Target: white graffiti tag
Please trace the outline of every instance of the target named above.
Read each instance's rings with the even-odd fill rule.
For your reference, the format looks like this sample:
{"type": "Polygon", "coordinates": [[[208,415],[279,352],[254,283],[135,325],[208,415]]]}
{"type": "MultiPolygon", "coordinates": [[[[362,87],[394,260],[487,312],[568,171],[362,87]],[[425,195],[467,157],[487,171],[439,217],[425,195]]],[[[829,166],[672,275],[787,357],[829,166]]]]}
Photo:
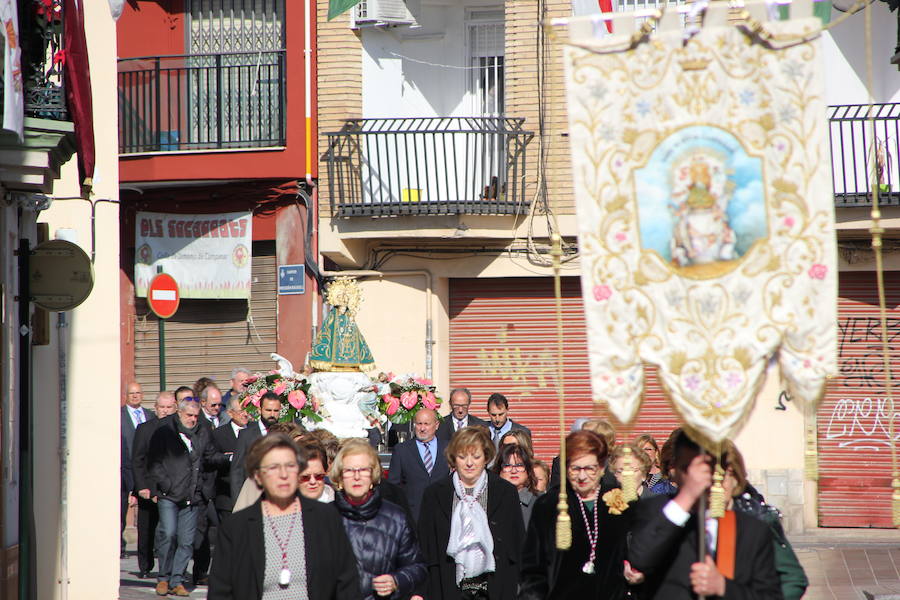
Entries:
{"type": "Polygon", "coordinates": [[[900,413],[896,412],[894,402],[884,398],[865,398],[863,399],[842,399],[837,402],[830,418],[826,432],[826,440],[839,440],[838,447],[847,447],[856,450],[890,450],[890,420],[894,420],[895,441],[900,441],[900,413]]]}

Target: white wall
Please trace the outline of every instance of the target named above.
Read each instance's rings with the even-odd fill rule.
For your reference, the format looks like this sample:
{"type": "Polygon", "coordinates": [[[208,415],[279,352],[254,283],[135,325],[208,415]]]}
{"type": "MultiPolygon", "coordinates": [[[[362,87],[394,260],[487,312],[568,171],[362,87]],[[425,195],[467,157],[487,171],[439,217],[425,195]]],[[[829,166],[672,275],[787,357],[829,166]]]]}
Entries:
{"type": "MultiPolygon", "coordinates": [[[[864,14],[860,12],[833,28],[825,32],[822,39],[825,64],[826,103],[830,105],[841,104],[863,104],[868,102],[866,87],[866,40],[864,24],[864,14]]],[[[872,13],[873,96],[876,103],[900,102],[900,71],[890,61],[897,43],[897,15],[889,11],[886,3],[874,0],[870,6],[872,13]]],[[[833,11],[832,22],[845,14],[833,11]]]]}
{"type": "Polygon", "coordinates": [[[423,5],[418,18],[420,27],[362,28],[361,33],[363,49],[363,116],[369,118],[408,116],[412,117],[459,116],[471,114],[471,100],[467,95],[467,69],[451,67],[467,67],[466,37],[464,28],[465,6],[461,3],[447,6],[423,5]],[[413,40],[412,36],[424,36],[413,40]],[[422,63],[447,66],[442,67],[422,63]]]}
{"type": "MultiPolygon", "coordinates": [[[[96,239],[92,248],[90,204],[83,200],[54,200],[49,210],[42,212],[38,220],[49,224],[51,238],[58,228],[74,229],[76,241],[89,256],[95,249],[94,288],[86,301],[69,314],[67,386],[68,409],[61,416],[66,422],[69,441],[67,492],[68,503],[65,512],[61,511],[59,477],[59,404],[57,314],[51,313],[52,345],[35,349],[35,439],[48,441],[36,444],[35,515],[37,530],[37,563],[38,597],[42,600],[60,598],[64,585],[69,600],[118,598],[120,453],[119,408],[120,401],[119,212],[117,204],[99,203],[96,209],[96,239]],[[67,525],[66,572],[62,570],[60,524],[64,518],[67,525]]],[[[85,25],[91,73],[96,154],[93,199],[118,199],[117,99],[116,86],[116,31],[107,2],[85,2],[85,25]]],[[[63,166],[52,195],[56,197],[78,196],[80,192],[75,156],[63,166]]]]}

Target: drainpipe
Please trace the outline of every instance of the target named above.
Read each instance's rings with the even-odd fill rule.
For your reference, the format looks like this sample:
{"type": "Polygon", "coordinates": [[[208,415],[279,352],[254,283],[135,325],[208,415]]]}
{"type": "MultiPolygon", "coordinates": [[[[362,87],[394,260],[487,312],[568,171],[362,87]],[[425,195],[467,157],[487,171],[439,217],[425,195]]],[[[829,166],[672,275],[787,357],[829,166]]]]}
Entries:
{"type": "Polygon", "coordinates": [[[69,452],[68,446],[67,425],[68,408],[67,403],[67,335],[68,325],[66,312],[59,312],[57,325],[58,331],[57,341],[58,345],[58,363],[60,423],[59,427],[60,461],[60,492],[61,496],[60,529],[60,600],[67,600],[69,582],[67,556],[67,464],[69,452]]]}
{"type": "Polygon", "coordinates": [[[313,146],[312,141],[313,132],[312,127],[312,62],[311,57],[312,53],[311,36],[311,5],[314,0],[304,0],[304,59],[305,87],[304,91],[305,101],[305,175],[307,186],[313,188],[312,165],[313,146]]]}
{"type": "Polygon", "coordinates": [[[323,271],[323,277],[339,277],[343,276],[358,277],[373,277],[382,278],[412,276],[421,276],[425,278],[426,296],[426,330],[425,353],[425,378],[433,381],[433,348],[434,344],[432,318],[432,275],[430,271],[424,270],[386,271],[366,270],[347,270],[343,271],[323,271]]]}

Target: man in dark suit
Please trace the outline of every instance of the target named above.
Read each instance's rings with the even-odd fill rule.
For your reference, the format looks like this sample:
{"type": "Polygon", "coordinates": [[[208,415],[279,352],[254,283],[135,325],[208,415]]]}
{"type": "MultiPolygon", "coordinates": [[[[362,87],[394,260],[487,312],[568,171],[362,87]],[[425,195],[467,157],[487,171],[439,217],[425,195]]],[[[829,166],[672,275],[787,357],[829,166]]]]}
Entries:
{"type": "Polygon", "coordinates": [[[697,501],[711,488],[714,459],[706,454],[682,431],[674,440],[674,462],[678,491],[676,497],[659,496],[634,504],[635,515],[629,552],[630,565],[645,576],[645,597],[660,600],[691,600],[698,595],[729,600],[782,600],[782,594],[778,575],[775,569],[773,537],[766,523],[746,514],[730,511],[721,519],[704,519],[708,554],[703,562],[699,561],[697,501]]]}
{"type": "Polygon", "coordinates": [[[453,434],[460,429],[470,426],[478,426],[489,427],[489,422],[479,418],[469,413],[469,409],[471,404],[471,392],[466,388],[456,388],[451,392],[450,397],[451,414],[442,420],[437,432],[437,437],[442,440],[449,441],[453,434]]]}
{"type": "Polygon", "coordinates": [[[495,446],[499,446],[499,442],[505,434],[512,430],[522,430],[531,438],[530,429],[509,419],[509,403],[506,397],[499,393],[494,393],[489,396],[487,404],[487,408],[491,421],[489,429],[495,446]]]}
{"type": "Polygon", "coordinates": [[[276,394],[269,392],[261,398],[259,411],[260,415],[259,421],[249,423],[238,435],[233,456],[231,460],[229,476],[229,484],[231,495],[231,509],[238,497],[246,477],[244,462],[247,453],[252,443],[267,433],[269,427],[277,422],[280,414],[281,400],[276,394]]]}
{"type": "Polygon", "coordinates": [[[155,499],[151,494],[150,476],[147,466],[147,456],[150,440],[159,425],[160,420],[176,411],[175,394],[164,391],[157,396],[154,407],[156,418],[139,425],[135,432],[133,444],[132,463],[135,493],[138,508],[137,517],[137,553],[139,572],[139,578],[147,578],[153,569],[155,544],[155,535],[158,522],[158,512],[155,499]]]}
{"type": "MultiPolygon", "coordinates": [[[[213,431],[213,440],[218,450],[222,453],[231,461],[234,455],[237,445],[238,436],[246,427],[249,421],[249,414],[241,407],[238,397],[234,396],[228,403],[228,413],[231,419],[227,424],[222,425],[213,431]]],[[[231,513],[231,509],[234,503],[234,499],[231,495],[230,478],[230,461],[229,464],[218,470],[216,478],[216,493],[214,504],[220,522],[231,513]]]]}
{"type": "Polygon", "coordinates": [[[420,409],[416,414],[414,421],[414,438],[400,444],[394,448],[389,468],[388,481],[403,488],[406,494],[413,517],[418,520],[422,498],[426,487],[432,483],[449,475],[449,467],[443,454],[448,442],[436,438],[439,420],[436,410],[420,409]]]}
{"type": "Polygon", "coordinates": [[[143,398],[141,385],[136,382],[131,382],[126,386],[125,403],[121,408],[121,439],[122,453],[120,499],[121,515],[120,519],[121,557],[124,558],[125,550],[124,530],[129,506],[137,503],[134,495],[135,485],[132,464],[133,447],[135,432],[138,426],[148,421],[155,419],[154,415],[140,406],[143,398]]]}

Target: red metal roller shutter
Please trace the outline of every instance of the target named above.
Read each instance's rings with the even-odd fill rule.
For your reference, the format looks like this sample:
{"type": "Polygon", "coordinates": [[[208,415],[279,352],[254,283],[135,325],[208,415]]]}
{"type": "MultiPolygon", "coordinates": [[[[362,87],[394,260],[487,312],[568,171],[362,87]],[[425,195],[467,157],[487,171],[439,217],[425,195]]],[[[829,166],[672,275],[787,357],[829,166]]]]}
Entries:
{"type": "MultiPolygon", "coordinates": [[[[839,376],[829,383],[825,399],[818,409],[819,477],[819,524],[823,526],[844,527],[891,527],[890,502],[891,472],[889,422],[892,416],[895,420],[895,440],[900,444],[900,414],[886,400],[879,306],[875,274],[870,272],[845,272],[840,274],[839,293],[839,376]]],[[[886,272],[884,276],[888,314],[888,327],[892,366],[900,359],[900,272],[886,272]]],[[[900,391],[900,369],[891,366],[895,392],[900,391]]]]}
{"type": "MultiPolygon", "coordinates": [[[[450,378],[452,387],[468,387],[473,393],[473,414],[487,419],[486,400],[492,392],[501,392],[509,398],[511,418],[531,428],[537,456],[547,461],[558,454],[559,435],[556,390],[556,363],[557,333],[553,280],[546,278],[515,278],[483,279],[451,279],[450,284],[450,378]]],[[[597,416],[609,419],[606,407],[598,407],[591,401],[590,378],[586,340],[586,331],[579,277],[567,277],[563,279],[564,377],[567,428],[575,418],[597,416]]],[[[640,416],[633,424],[620,429],[619,439],[630,439],[640,433],[652,433],[661,443],[680,422],[663,394],[652,370],[647,370],[646,395],[640,416]]]]}

